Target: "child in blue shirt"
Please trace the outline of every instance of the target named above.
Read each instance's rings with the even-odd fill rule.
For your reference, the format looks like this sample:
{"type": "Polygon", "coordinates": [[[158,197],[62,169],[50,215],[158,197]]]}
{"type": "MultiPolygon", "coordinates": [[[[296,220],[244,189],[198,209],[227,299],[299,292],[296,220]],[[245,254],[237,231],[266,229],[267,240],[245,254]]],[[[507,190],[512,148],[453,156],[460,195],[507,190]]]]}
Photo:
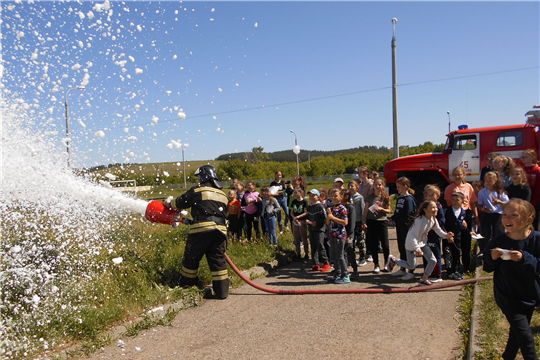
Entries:
{"type": "Polygon", "coordinates": [[[313,189],[309,191],[310,204],[307,208],[306,222],[308,225],[310,240],[312,259],[314,265],[311,271],[317,271],[330,272],[330,265],[328,261],[327,252],[324,246],[324,235],[326,232],[326,209],[320,201],[319,198],[321,195],[317,189],[313,189]]]}
{"type": "Polygon", "coordinates": [[[482,220],[480,228],[480,232],[483,238],[478,239],[479,252],[482,253],[484,247],[489,240],[496,237],[500,232],[500,223],[502,211],[502,206],[509,201],[508,197],[504,190],[503,186],[496,172],[488,172],[484,177],[484,183],[485,187],[478,193],[478,204],[482,212],[482,220]]]}
{"type": "Polygon", "coordinates": [[[350,264],[353,270],[352,278],[358,278],[358,266],[356,260],[356,256],[354,238],[356,222],[356,209],[355,205],[351,202],[352,198],[353,190],[349,189],[345,189],[343,195],[342,204],[346,207],[347,211],[347,218],[348,222],[345,227],[346,231],[346,239],[344,249],[345,255],[344,253],[347,266],[350,264]]]}
{"type": "MultiPolygon", "coordinates": [[[[406,261],[407,259],[405,244],[406,239],[409,228],[416,215],[417,203],[414,197],[414,191],[411,187],[411,184],[409,179],[405,177],[400,177],[396,182],[397,190],[400,196],[397,200],[394,214],[391,218],[395,225],[397,238],[398,248],[400,255],[400,259],[406,261]]],[[[391,275],[393,276],[401,277],[406,275],[406,269],[404,267],[391,275]]]]}
{"type": "Polygon", "coordinates": [[[329,228],[330,248],[332,252],[335,263],[335,268],[334,283],[341,284],[351,282],[348,273],[347,264],[345,260],[344,252],[344,248],[347,235],[345,227],[346,227],[348,223],[347,210],[345,206],[341,204],[343,197],[343,190],[338,188],[333,188],[330,193],[332,198],[332,206],[327,209],[328,217],[327,215],[326,224],[329,228]]]}

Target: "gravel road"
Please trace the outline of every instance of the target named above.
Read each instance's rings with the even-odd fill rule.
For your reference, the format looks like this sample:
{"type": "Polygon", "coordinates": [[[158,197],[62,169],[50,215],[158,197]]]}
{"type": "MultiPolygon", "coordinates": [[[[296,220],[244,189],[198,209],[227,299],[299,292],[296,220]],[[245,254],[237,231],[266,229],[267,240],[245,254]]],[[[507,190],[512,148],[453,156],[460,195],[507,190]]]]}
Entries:
{"type": "MultiPolygon", "coordinates": [[[[325,359],[331,358],[346,359],[454,359],[458,356],[461,338],[458,332],[458,320],[457,309],[461,288],[457,287],[420,293],[386,294],[288,295],[273,295],[260,292],[247,284],[237,289],[225,301],[207,300],[199,307],[180,312],[172,323],[172,327],[157,327],[141,333],[135,338],[123,338],[124,346],[118,346],[116,342],[92,355],[92,359],[325,359]]],[[[360,268],[361,278],[345,285],[327,284],[329,274],[311,272],[311,263],[296,262],[272,271],[267,277],[254,280],[259,284],[283,289],[318,288],[362,288],[388,286],[414,286],[418,281],[422,269],[416,269],[417,278],[410,282],[404,282],[385,273],[373,274],[373,263],[360,268]]],[[[391,254],[398,254],[394,228],[390,229],[391,254]]]]}

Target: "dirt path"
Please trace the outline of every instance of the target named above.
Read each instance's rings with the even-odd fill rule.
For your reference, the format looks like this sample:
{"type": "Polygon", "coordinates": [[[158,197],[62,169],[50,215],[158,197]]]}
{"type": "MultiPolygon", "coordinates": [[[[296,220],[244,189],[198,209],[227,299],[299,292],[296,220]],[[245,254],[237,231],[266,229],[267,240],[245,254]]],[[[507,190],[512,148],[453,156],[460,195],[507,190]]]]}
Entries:
{"type": "MultiPolygon", "coordinates": [[[[265,294],[249,286],[245,285],[234,290],[228,299],[223,301],[206,301],[199,307],[180,312],[170,327],[159,327],[145,331],[134,338],[123,338],[125,345],[121,348],[114,343],[93,355],[92,359],[323,359],[329,358],[348,359],[455,359],[459,351],[458,316],[456,310],[461,291],[459,287],[421,293],[395,294],[307,295],[291,296],[265,294]]],[[[346,285],[327,284],[329,274],[310,272],[311,263],[296,262],[272,272],[266,277],[255,280],[259,284],[280,288],[348,288],[389,286],[411,286],[418,282],[404,282],[384,273],[374,275],[372,263],[360,268],[361,278],[346,285]]],[[[398,254],[395,233],[392,228],[390,232],[391,253],[398,254]]],[[[415,273],[420,274],[422,269],[417,269],[415,273]]]]}

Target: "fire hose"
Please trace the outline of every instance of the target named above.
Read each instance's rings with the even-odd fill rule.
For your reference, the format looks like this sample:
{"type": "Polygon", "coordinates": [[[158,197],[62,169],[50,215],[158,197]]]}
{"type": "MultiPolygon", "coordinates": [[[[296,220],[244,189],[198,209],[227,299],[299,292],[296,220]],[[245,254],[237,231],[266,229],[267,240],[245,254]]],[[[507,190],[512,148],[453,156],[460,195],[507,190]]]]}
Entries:
{"type": "Polygon", "coordinates": [[[407,293],[422,292],[454,287],[474,283],[478,281],[492,280],[492,277],[485,277],[472,279],[468,279],[447,283],[428,286],[398,287],[374,288],[356,288],[326,289],[307,289],[285,290],[267,287],[257,284],[251,280],[241,272],[225,253],[227,263],[239,277],[249,285],[261,291],[279,295],[297,295],[320,294],[370,294],[393,293],[407,293]]]}
{"type": "MultiPolygon", "coordinates": [[[[472,279],[468,279],[452,282],[427,286],[399,287],[369,288],[355,288],[325,289],[302,289],[286,290],[271,288],[256,284],[243,274],[225,253],[226,260],[229,265],[240,278],[249,285],[261,291],[278,295],[297,295],[320,294],[370,294],[393,293],[409,293],[430,291],[470,284],[474,283],[478,281],[492,280],[492,277],[485,277],[472,279]]],[[[174,226],[179,223],[185,223],[186,220],[179,211],[167,207],[162,203],[158,201],[151,201],[146,210],[146,217],[149,221],[172,225],[174,226]]]]}

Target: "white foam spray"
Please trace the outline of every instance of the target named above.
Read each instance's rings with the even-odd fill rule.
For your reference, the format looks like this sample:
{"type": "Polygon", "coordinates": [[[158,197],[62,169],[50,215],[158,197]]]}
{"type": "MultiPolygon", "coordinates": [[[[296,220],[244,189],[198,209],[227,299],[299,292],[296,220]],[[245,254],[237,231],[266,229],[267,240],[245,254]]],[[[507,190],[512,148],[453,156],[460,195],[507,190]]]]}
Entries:
{"type": "Polygon", "coordinates": [[[140,219],[139,214],[145,214],[147,201],[133,198],[114,189],[97,184],[89,178],[76,174],[68,167],[65,148],[59,148],[52,137],[40,129],[28,112],[24,102],[1,96],[0,103],[2,120],[1,163],[0,216],[2,227],[2,239],[0,245],[0,285],[3,297],[0,307],[3,315],[0,319],[0,357],[21,354],[34,349],[35,342],[24,336],[26,326],[34,326],[63,311],[74,314],[82,310],[75,299],[71,298],[67,289],[74,292],[93,276],[118,263],[118,258],[111,262],[95,263],[95,256],[104,252],[114,255],[114,243],[105,235],[115,229],[118,220],[126,222],[140,219]]]}

